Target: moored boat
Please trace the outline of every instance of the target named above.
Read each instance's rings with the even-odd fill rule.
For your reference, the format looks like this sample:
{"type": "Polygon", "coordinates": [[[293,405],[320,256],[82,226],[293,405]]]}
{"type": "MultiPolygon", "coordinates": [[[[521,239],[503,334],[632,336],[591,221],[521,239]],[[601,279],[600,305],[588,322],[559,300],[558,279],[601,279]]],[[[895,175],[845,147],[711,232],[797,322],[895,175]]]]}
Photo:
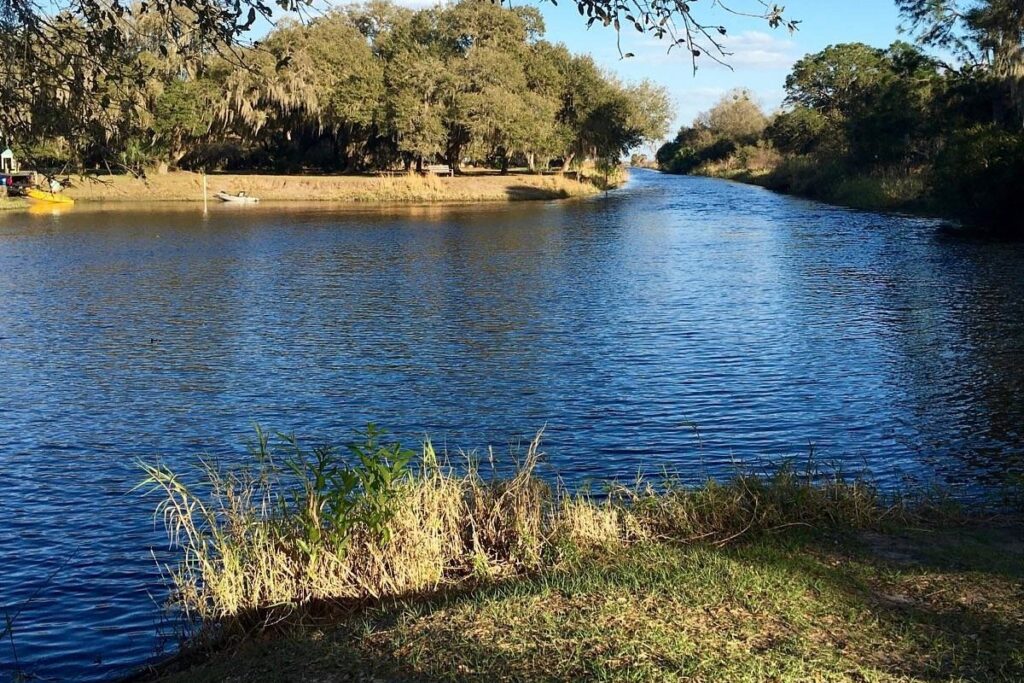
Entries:
{"type": "Polygon", "coordinates": [[[35,188],[28,188],[24,193],[27,197],[36,201],[67,205],[74,204],[74,199],[66,196],[48,191],[35,188]]]}
{"type": "Polygon", "coordinates": [[[260,202],[258,198],[250,196],[243,192],[240,192],[236,194],[230,194],[223,191],[219,191],[215,195],[220,201],[231,203],[252,204],[260,202]]]}

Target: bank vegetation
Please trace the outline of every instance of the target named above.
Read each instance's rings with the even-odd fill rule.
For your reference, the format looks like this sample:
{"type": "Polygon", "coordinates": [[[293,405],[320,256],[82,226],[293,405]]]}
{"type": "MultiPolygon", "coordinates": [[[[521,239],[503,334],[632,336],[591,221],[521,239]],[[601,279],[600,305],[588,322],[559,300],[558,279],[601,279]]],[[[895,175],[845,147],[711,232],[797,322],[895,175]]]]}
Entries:
{"type": "Polygon", "coordinates": [[[587,176],[583,172],[538,174],[520,170],[508,174],[476,169],[466,169],[464,173],[454,177],[436,174],[423,175],[399,171],[374,175],[356,174],[351,175],[223,173],[209,174],[181,171],[150,175],[144,178],[126,174],[107,176],[73,176],[64,193],[79,201],[97,202],[202,202],[205,184],[207,199],[212,202],[216,191],[244,192],[265,202],[414,203],[457,203],[578,198],[599,194],[603,189],[615,187],[628,177],[624,170],[618,170],[608,178],[591,168],[587,176]]]}
{"type": "Polygon", "coordinates": [[[822,470],[811,461],[800,470],[791,462],[762,473],[738,469],[731,478],[690,486],[667,474],[656,479],[573,491],[560,487],[538,472],[544,460],[539,435],[506,463],[484,463],[470,454],[453,463],[427,440],[418,454],[389,439],[373,424],[343,449],[325,445],[307,450],[293,438],[258,431],[247,461],[229,467],[201,458],[195,471],[173,471],[159,464],[144,464],[147,477],[141,487],[159,495],[158,511],[182,560],[171,571],[175,601],[191,615],[223,625],[258,623],[320,601],[366,599],[430,591],[469,580],[521,575],[556,565],[582,551],[654,541],[724,545],[740,539],[797,527],[822,530],[874,530],[911,525],[928,526],[961,518],[962,510],[954,501],[936,493],[886,494],[865,479],[822,470]]]}
{"type": "Polygon", "coordinates": [[[1009,232],[1024,233],[1024,215],[1018,202],[1024,170],[1024,14],[1021,4],[991,0],[937,5],[920,0],[902,0],[898,3],[908,24],[917,30],[921,46],[898,41],[885,49],[856,43],[834,45],[798,60],[785,82],[786,97],[782,110],[766,115],[750,91],[734,90],[660,149],[656,157],[661,170],[719,176],[754,182],[778,190],[856,207],[930,212],[1009,232]]]}
{"type": "Polygon", "coordinates": [[[250,45],[212,43],[198,54],[177,44],[186,38],[167,34],[157,18],[141,10],[132,14],[131,46],[116,57],[120,62],[89,71],[86,59],[67,58],[69,75],[108,83],[102,106],[84,109],[66,89],[67,82],[40,83],[16,139],[5,139],[21,157],[54,172],[83,169],[104,174],[150,175],[169,170],[336,174],[424,170],[425,166],[442,164],[458,175],[465,164],[506,172],[515,167],[531,171],[566,170],[587,164],[604,177],[630,147],[663,137],[671,114],[666,91],[650,82],[624,83],[597,66],[590,57],[572,54],[564,45],[544,40],[544,22],[538,9],[471,0],[414,11],[385,0],[373,0],[367,4],[338,6],[303,22],[283,19],[262,40],[250,45]]]}
{"type": "Polygon", "coordinates": [[[174,604],[197,629],[184,654],[146,674],[194,680],[263,671],[408,680],[465,680],[480,675],[509,680],[565,680],[573,677],[743,679],[809,676],[880,680],[931,674],[1011,677],[1024,672],[1013,621],[1024,617],[1008,598],[1024,562],[1012,525],[930,491],[912,495],[885,493],[866,480],[791,462],[764,471],[737,469],[733,477],[689,485],[674,476],[567,491],[542,474],[541,436],[503,462],[460,454],[454,462],[426,441],[419,453],[407,450],[372,425],[346,448],[303,448],[294,438],[257,431],[248,462],[228,467],[206,459],[190,472],[147,463],[144,488],[152,492],[180,559],[166,568],[174,604]],[[981,600],[993,613],[952,612],[960,599],[981,600]],[[929,618],[902,606],[943,610],[944,617],[929,618]],[[957,575],[956,562],[975,563],[974,575],[957,575]],[[939,555],[953,566],[924,566],[939,555]],[[233,656],[219,648],[233,642],[233,656]]]}

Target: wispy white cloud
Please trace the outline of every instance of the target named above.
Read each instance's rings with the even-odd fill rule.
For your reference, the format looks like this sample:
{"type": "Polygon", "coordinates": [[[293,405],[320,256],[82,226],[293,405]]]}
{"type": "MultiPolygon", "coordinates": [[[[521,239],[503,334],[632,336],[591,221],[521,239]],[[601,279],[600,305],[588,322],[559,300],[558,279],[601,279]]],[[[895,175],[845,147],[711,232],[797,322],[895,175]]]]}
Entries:
{"type": "MultiPolygon", "coordinates": [[[[726,36],[720,39],[725,55],[715,54],[720,63],[708,55],[697,58],[698,70],[731,68],[737,71],[757,71],[788,70],[799,57],[801,53],[796,43],[788,38],[787,34],[775,34],[752,30],[726,36]]],[[[670,67],[686,70],[692,66],[691,54],[683,46],[676,46],[670,50],[671,42],[667,40],[659,40],[649,34],[631,34],[624,31],[620,38],[621,50],[635,55],[626,60],[633,65],[649,67],[670,67]]],[[[619,52],[606,49],[595,50],[596,55],[611,66],[610,62],[618,62],[620,58],[619,52]]]]}
{"type": "Polygon", "coordinates": [[[780,70],[790,68],[799,57],[798,48],[793,41],[779,35],[758,31],[745,31],[735,35],[726,36],[722,42],[727,55],[723,58],[724,62],[737,69],[741,68],[749,70],[780,70]]]}

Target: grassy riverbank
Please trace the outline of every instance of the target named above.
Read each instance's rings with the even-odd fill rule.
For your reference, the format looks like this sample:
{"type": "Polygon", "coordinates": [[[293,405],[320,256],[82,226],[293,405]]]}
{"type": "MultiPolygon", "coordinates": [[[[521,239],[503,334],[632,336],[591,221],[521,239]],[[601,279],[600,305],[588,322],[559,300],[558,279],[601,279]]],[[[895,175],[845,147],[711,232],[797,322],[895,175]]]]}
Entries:
{"type": "Polygon", "coordinates": [[[370,431],[351,447],[352,466],[330,448],[305,452],[289,441],[282,453],[260,435],[251,467],[225,471],[207,463],[196,478],[149,466],[149,484],[164,496],[160,511],[184,555],[173,573],[177,601],[202,623],[192,650],[148,675],[175,679],[469,680],[673,679],[710,680],[814,679],[818,680],[1013,679],[1024,674],[1024,601],[1018,600],[1024,564],[1018,528],[996,528],[936,496],[895,497],[882,494],[866,481],[784,466],[764,475],[741,472],[731,479],[692,487],[668,478],[653,485],[612,486],[602,497],[553,489],[535,475],[542,458],[537,440],[520,456],[514,475],[485,478],[474,465],[457,475],[427,443],[420,458],[370,431]]]}
{"type": "Polygon", "coordinates": [[[21,210],[27,208],[27,201],[19,198],[5,197],[0,197],[0,212],[15,210],[21,210]]]}
{"type": "MultiPolygon", "coordinates": [[[[374,176],[328,176],[233,174],[212,174],[206,177],[210,201],[215,201],[213,194],[221,190],[233,193],[241,191],[268,201],[393,202],[468,202],[557,199],[595,195],[601,190],[589,180],[580,181],[568,175],[508,174],[482,172],[450,177],[401,174],[374,176]]],[[[203,176],[197,173],[174,172],[163,174],[150,174],[145,179],[128,176],[73,177],[66,194],[79,201],[186,201],[201,202],[203,198],[203,176]]]]}
{"type": "Polygon", "coordinates": [[[223,649],[176,660],[150,677],[167,681],[262,680],[469,681],[473,680],[908,681],[964,680],[1011,681],[1024,677],[1024,602],[1021,598],[1022,566],[1020,529],[965,529],[833,536],[793,529],[721,547],[705,543],[650,542],[596,551],[526,578],[396,600],[375,600],[358,608],[340,609],[223,649]]]}
{"type": "Polygon", "coordinates": [[[699,166],[690,174],[725,179],[760,186],[778,192],[862,210],[899,212],[941,216],[942,212],[928,197],[926,182],[921,176],[896,173],[884,173],[848,175],[830,168],[823,168],[808,160],[786,158],[768,167],[750,167],[738,164],[733,160],[699,166]]]}

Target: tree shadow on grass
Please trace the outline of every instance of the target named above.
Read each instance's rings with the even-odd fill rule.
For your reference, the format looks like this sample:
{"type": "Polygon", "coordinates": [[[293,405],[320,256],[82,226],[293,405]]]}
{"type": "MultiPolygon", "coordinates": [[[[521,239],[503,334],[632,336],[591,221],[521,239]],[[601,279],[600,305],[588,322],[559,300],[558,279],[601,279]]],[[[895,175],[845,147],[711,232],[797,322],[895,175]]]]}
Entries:
{"type": "MultiPolygon", "coordinates": [[[[847,658],[888,677],[929,681],[968,680],[1024,680],[1024,550],[1020,542],[1021,527],[983,530],[916,532],[896,534],[861,534],[839,552],[814,539],[793,545],[800,558],[780,556],[761,558],[763,562],[791,571],[798,566],[800,573],[841,596],[847,609],[863,611],[859,624],[849,623],[823,629],[814,636],[822,639],[821,646],[844,652],[847,658]],[[868,626],[867,634],[854,631],[868,626]]],[[[743,557],[745,549],[733,550],[743,557]]]]}
{"type": "Polygon", "coordinates": [[[1013,544],[1019,530],[980,534],[868,535],[855,538],[805,534],[763,537],[730,547],[652,545],[581,559],[575,570],[546,572],[534,577],[362,604],[312,606],[300,625],[247,640],[211,656],[180,660],[159,672],[175,680],[461,681],[618,679],[649,680],[679,677],[707,680],[828,677],[858,681],[866,673],[880,679],[905,677],[920,680],[1024,680],[1024,552],[1013,544]]]}

